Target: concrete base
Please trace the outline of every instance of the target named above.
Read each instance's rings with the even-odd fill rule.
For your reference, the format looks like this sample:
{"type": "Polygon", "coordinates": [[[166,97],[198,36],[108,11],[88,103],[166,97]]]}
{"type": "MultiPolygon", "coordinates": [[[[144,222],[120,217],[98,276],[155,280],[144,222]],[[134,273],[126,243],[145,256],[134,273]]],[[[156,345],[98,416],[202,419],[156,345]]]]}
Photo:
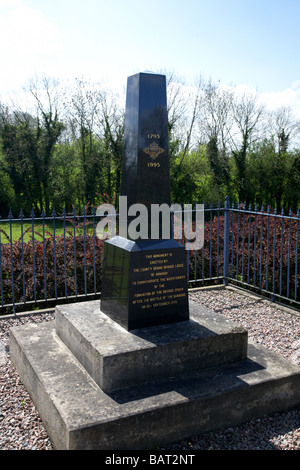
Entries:
{"type": "Polygon", "coordinates": [[[190,317],[189,321],[128,331],[99,310],[99,304],[97,301],[60,306],[56,307],[56,333],[87,371],[103,391],[107,392],[162,377],[177,376],[183,373],[218,365],[242,360],[247,357],[247,331],[195,302],[190,302],[190,317]]]}
{"type": "Polygon", "coordinates": [[[220,361],[223,342],[226,357],[229,342],[233,340],[233,350],[243,355],[245,344],[245,331],[220,316],[192,302],[189,307],[193,318],[190,327],[186,324],[188,334],[185,344],[197,343],[201,351],[201,342],[211,341],[211,351],[218,345],[219,354],[211,354],[215,361],[212,365],[201,363],[201,353],[195,362],[183,359],[188,368],[174,375],[180,354],[170,367],[171,374],[166,374],[166,363],[154,368],[157,372],[148,381],[143,364],[151,350],[155,351],[157,361],[176,349],[175,344],[184,353],[182,337],[164,326],[129,333],[119,326],[117,332],[112,322],[101,315],[99,321],[109,326],[124,342],[116,337],[113,343],[97,342],[101,335],[97,330],[85,329],[84,325],[94,324],[93,311],[99,308],[99,302],[88,302],[61,307],[57,311],[57,323],[29,324],[11,329],[11,357],[36,406],[55,449],[92,449],[115,450],[152,449],[163,444],[204,432],[234,425],[267,414],[287,409],[300,404],[300,369],[276,354],[249,342],[247,358],[240,357],[234,362],[220,361]],[[105,359],[109,358],[109,347],[111,347],[111,355],[126,366],[126,356],[133,356],[139,366],[141,373],[135,381],[133,364],[127,368],[132,377],[126,387],[122,382],[121,369],[105,359]],[[112,385],[111,378],[106,383],[109,389],[117,389],[104,392],[97,382],[103,381],[103,363],[109,378],[116,369],[118,378],[112,385]],[[198,328],[197,316],[207,320],[206,327],[198,328]],[[72,309],[77,310],[80,304],[81,313],[74,313],[74,318],[70,321],[72,309]],[[93,368],[97,357],[102,365],[98,369],[93,368]],[[62,338],[67,342],[73,351],[66,345],[62,338]],[[131,379],[136,383],[130,387],[131,379]],[[199,368],[194,366],[199,360],[199,368]],[[138,340],[140,348],[135,347],[138,340]],[[198,333],[195,340],[195,329],[198,333]]]}

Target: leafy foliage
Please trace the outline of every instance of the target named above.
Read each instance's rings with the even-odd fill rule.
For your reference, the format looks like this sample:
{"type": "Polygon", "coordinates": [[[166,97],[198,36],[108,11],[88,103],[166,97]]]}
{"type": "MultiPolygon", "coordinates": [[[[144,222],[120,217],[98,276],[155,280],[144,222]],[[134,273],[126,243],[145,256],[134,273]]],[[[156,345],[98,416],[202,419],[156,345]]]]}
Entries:
{"type": "MultiPolygon", "coordinates": [[[[2,229],[1,262],[1,277],[2,283],[1,298],[4,304],[25,303],[23,309],[27,309],[26,302],[33,302],[45,299],[46,303],[52,299],[64,298],[66,302],[69,297],[100,293],[101,287],[102,260],[103,254],[103,241],[97,238],[90,229],[90,221],[76,223],[76,227],[66,229],[64,234],[56,236],[51,232],[42,233],[41,229],[35,230],[33,235],[31,227],[26,230],[31,234],[30,241],[25,242],[20,238],[16,243],[10,243],[10,238],[2,229]],[[8,243],[2,243],[5,238],[8,243]]],[[[70,221],[74,224],[74,218],[70,221]]]]}
{"type": "MultiPolygon", "coordinates": [[[[230,280],[242,284],[247,284],[255,287],[262,292],[267,291],[281,296],[299,301],[300,289],[300,251],[299,247],[300,235],[300,218],[291,213],[289,218],[278,215],[275,218],[274,213],[253,212],[249,213],[243,210],[238,212],[230,211],[229,243],[229,253],[228,264],[230,280]]],[[[190,280],[197,279],[222,279],[224,266],[224,215],[214,217],[205,223],[205,243],[203,249],[198,252],[190,252],[189,259],[190,280]]]]}

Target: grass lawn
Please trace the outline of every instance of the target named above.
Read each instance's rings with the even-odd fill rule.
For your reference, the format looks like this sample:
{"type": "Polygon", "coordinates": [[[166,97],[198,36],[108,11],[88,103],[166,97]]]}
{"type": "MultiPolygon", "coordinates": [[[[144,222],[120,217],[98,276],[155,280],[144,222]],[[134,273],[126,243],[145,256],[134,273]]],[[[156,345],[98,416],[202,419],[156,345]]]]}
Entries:
{"type": "MultiPolygon", "coordinates": [[[[44,224],[44,228],[42,223],[38,224],[34,224],[33,231],[31,222],[25,222],[13,221],[10,225],[10,223],[0,221],[0,240],[2,244],[10,243],[10,237],[12,237],[12,242],[14,243],[21,239],[22,234],[23,232],[23,241],[26,242],[31,241],[33,232],[35,240],[39,241],[43,241],[43,232],[45,237],[53,236],[54,232],[53,222],[50,221],[44,224]]],[[[58,236],[64,235],[64,229],[67,236],[73,236],[74,233],[73,224],[69,222],[65,222],[65,229],[64,226],[63,221],[57,220],[59,221],[55,221],[55,235],[58,236]]],[[[83,234],[83,229],[84,228],[80,227],[75,229],[75,235],[83,234]]],[[[87,230],[87,234],[92,234],[92,225],[90,224],[87,230]]]]}

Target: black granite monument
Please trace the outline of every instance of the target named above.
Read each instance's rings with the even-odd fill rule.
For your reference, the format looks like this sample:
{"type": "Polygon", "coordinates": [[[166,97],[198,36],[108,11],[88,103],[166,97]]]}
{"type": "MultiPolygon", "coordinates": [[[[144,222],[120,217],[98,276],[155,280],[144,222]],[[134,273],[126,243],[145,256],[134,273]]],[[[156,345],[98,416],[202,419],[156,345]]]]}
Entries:
{"type": "Polygon", "coordinates": [[[146,235],[144,230],[138,239],[131,239],[127,231],[135,217],[120,213],[120,226],[124,235],[124,226],[126,232],[124,236],[118,236],[104,242],[104,257],[101,301],[100,310],[128,330],[189,320],[187,280],[186,252],[184,247],[171,238],[171,230],[163,233],[162,226],[163,222],[162,217],[153,219],[150,209],[170,205],[170,194],[166,78],[163,74],[139,73],[128,78],[127,87],[121,197],[127,197],[127,208],[134,207],[135,204],[142,204],[147,210],[148,221],[146,235]]]}

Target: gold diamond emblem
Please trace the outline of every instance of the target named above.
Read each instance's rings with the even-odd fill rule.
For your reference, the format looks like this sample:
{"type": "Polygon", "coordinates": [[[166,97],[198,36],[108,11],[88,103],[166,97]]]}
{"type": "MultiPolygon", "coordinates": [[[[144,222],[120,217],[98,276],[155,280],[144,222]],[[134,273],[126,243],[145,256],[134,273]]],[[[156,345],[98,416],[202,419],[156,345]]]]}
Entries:
{"type": "Polygon", "coordinates": [[[152,142],[149,146],[142,150],[149,155],[151,159],[155,160],[159,155],[165,151],[163,148],[159,147],[159,146],[156,142],[152,142]]]}

